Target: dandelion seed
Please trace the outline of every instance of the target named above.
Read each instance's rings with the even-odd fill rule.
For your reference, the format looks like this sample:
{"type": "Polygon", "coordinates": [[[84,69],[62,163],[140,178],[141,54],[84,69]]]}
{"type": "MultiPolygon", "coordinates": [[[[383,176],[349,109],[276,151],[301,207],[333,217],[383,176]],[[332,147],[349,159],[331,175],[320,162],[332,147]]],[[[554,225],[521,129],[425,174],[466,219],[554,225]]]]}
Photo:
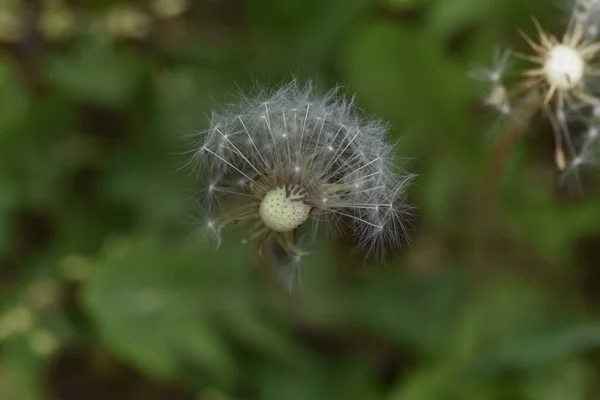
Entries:
{"type": "Polygon", "coordinates": [[[516,110],[523,107],[535,107],[543,111],[552,126],[555,142],[554,160],[556,167],[566,175],[573,177],[572,169],[589,164],[580,162],[584,152],[589,160],[589,147],[592,141],[596,141],[596,136],[586,133],[586,126],[596,126],[600,121],[600,92],[598,88],[598,79],[600,71],[595,65],[600,51],[600,42],[595,40],[600,20],[600,0],[574,0],[570,14],[568,25],[560,39],[543,29],[539,22],[533,19],[538,38],[534,39],[523,32],[518,31],[530,49],[530,53],[505,52],[500,58],[496,53],[494,67],[489,69],[480,68],[471,73],[474,77],[489,84],[492,88],[483,101],[504,115],[515,118],[525,115],[531,118],[535,113],[517,113],[516,110]],[[503,81],[507,72],[510,57],[517,57],[534,65],[520,72],[521,79],[515,87],[507,89],[503,81]],[[580,136],[588,137],[581,145],[580,136]],[[582,120],[584,124],[583,132],[579,130],[582,120]]]}
{"type": "Polygon", "coordinates": [[[307,253],[299,248],[296,241],[297,231],[306,225],[313,224],[311,240],[315,241],[318,227],[325,225],[332,234],[340,227],[345,226],[355,238],[356,246],[367,254],[381,257],[388,248],[398,246],[407,233],[405,220],[411,209],[405,203],[405,192],[413,177],[398,166],[395,159],[395,148],[388,143],[387,128],[382,122],[360,119],[352,101],[345,100],[336,90],[323,94],[317,94],[310,83],[302,87],[294,81],[269,94],[259,93],[256,97],[243,96],[223,114],[213,114],[209,128],[195,137],[192,165],[202,171],[210,183],[202,194],[203,213],[208,214],[206,230],[218,237],[224,228],[232,226],[244,232],[245,242],[255,244],[261,253],[275,242],[284,251],[294,268],[307,253]]]}

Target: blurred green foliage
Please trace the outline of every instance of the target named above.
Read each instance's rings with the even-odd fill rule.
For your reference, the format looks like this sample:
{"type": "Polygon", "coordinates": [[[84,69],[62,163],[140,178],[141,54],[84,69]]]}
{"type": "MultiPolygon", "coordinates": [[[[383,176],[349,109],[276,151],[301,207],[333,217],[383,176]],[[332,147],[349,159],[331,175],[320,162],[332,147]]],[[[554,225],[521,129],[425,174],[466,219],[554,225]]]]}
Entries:
{"type": "Polygon", "coordinates": [[[547,0],[262,0],[46,1],[2,0],[0,8],[0,396],[1,400],[74,399],[264,399],[268,400],[369,399],[402,400],[457,399],[510,399],[557,400],[598,399],[600,394],[600,296],[600,199],[592,178],[583,196],[569,196],[556,182],[547,126],[534,126],[509,156],[488,214],[476,212],[494,139],[489,136],[495,121],[478,106],[481,88],[466,75],[472,64],[490,60],[495,47],[522,46],[515,29],[530,31],[532,14],[551,27],[559,27],[565,17],[547,0]],[[302,270],[302,282],[290,297],[254,265],[252,253],[235,238],[225,238],[220,248],[196,235],[195,205],[191,198],[198,184],[184,167],[185,135],[205,127],[210,112],[240,87],[276,84],[293,76],[314,80],[323,88],[344,84],[366,113],[389,121],[410,170],[420,174],[410,199],[417,207],[411,242],[378,267],[350,253],[344,239],[322,243],[302,270]]]}

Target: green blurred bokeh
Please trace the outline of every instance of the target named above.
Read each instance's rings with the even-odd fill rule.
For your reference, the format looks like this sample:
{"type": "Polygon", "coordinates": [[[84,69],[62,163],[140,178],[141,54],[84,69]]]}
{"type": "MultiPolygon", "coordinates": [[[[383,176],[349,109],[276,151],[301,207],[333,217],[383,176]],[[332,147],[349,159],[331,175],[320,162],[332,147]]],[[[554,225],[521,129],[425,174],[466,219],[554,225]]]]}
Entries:
{"type": "Polygon", "coordinates": [[[600,398],[600,296],[600,197],[592,179],[584,195],[571,196],[558,183],[546,126],[534,123],[506,158],[487,212],[477,212],[495,138],[496,119],[480,106],[484,88],[467,76],[472,65],[489,61],[496,48],[525,48],[516,29],[532,32],[531,15],[559,33],[567,14],[548,0],[93,0],[0,0],[0,400],[206,399],[239,400],[383,399],[387,400],[486,399],[579,400],[600,398]],[[255,267],[251,251],[235,237],[225,237],[221,248],[197,235],[193,195],[198,183],[185,167],[186,135],[206,127],[209,113],[238,91],[256,84],[272,86],[292,78],[315,81],[321,89],[343,85],[367,115],[388,121],[407,169],[419,175],[409,197],[416,208],[411,240],[381,266],[349,253],[345,240],[324,241],[304,265],[302,282],[289,297],[255,267]]]}

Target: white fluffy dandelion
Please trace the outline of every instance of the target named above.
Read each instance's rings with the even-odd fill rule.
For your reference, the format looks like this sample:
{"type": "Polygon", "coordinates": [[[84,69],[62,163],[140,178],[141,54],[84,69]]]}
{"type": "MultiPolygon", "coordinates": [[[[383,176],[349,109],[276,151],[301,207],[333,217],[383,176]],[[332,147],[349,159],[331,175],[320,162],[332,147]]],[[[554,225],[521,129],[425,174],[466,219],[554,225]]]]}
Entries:
{"type": "Polygon", "coordinates": [[[192,162],[207,179],[201,195],[207,230],[219,238],[224,227],[235,226],[245,233],[244,241],[254,243],[261,252],[267,247],[277,243],[292,263],[297,264],[306,251],[297,245],[297,232],[306,225],[312,225],[312,240],[323,225],[330,233],[345,229],[354,237],[357,247],[380,257],[388,247],[398,246],[407,235],[405,219],[410,209],[405,203],[405,191],[413,176],[403,172],[396,163],[395,147],[388,142],[386,125],[378,121],[367,121],[360,118],[352,101],[345,100],[336,90],[323,94],[316,93],[311,84],[300,86],[295,81],[268,93],[262,92],[252,96],[241,96],[238,102],[229,106],[224,113],[211,115],[210,127],[196,136],[192,162]]]}
{"type": "MultiPolygon", "coordinates": [[[[574,0],[569,16],[568,26],[560,39],[545,31],[535,19],[534,22],[538,36],[537,41],[518,31],[531,49],[530,55],[510,51],[497,58],[493,68],[476,70],[474,76],[478,79],[489,83],[491,87],[490,94],[485,98],[485,103],[497,109],[501,114],[511,117],[522,106],[534,106],[544,111],[553,128],[555,139],[555,163],[559,170],[563,172],[563,181],[572,178],[578,182],[578,171],[581,166],[591,164],[592,148],[598,136],[589,134],[590,128],[596,127],[600,122],[600,91],[598,86],[600,73],[596,63],[600,54],[600,43],[597,39],[598,31],[600,27],[600,0],[574,0]],[[533,67],[520,71],[522,78],[514,88],[508,88],[503,80],[508,70],[509,61],[513,56],[532,63],[533,67]]],[[[530,112],[521,115],[532,115],[530,112]]]]}

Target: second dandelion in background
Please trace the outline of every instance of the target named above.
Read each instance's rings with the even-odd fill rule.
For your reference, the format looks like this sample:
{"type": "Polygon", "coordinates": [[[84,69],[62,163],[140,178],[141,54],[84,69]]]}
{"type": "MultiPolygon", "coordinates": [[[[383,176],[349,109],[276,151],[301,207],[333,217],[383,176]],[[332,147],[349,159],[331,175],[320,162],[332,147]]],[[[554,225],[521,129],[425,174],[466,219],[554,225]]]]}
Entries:
{"type": "MultiPolygon", "coordinates": [[[[568,25],[560,40],[553,35],[545,31],[534,18],[534,22],[538,36],[537,41],[520,32],[532,52],[525,54],[508,51],[497,57],[493,68],[476,70],[473,75],[478,79],[491,84],[491,91],[485,102],[510,119],[530,119],[533,114],[531,108],[542,110],[550,122],[555,136],[555,149],[554,158],[556,166],[562,173],[562,180],[579,186],[579,169],[584,165],[594,165],[600,119],[600,94],[598,87],[600,71],[594,64],[600,51],[600,43],[597,36],[600,23],[600,0],[575,0],[571,12],[568,25]],[[504,79],[510,68],[510,60],[513,56],[531,62],[534,66],[521,72],[522,79],[512,89],[505,86],[504,79]]],[[[515,121],[524,126],[527,121],[515,121]]]]}

